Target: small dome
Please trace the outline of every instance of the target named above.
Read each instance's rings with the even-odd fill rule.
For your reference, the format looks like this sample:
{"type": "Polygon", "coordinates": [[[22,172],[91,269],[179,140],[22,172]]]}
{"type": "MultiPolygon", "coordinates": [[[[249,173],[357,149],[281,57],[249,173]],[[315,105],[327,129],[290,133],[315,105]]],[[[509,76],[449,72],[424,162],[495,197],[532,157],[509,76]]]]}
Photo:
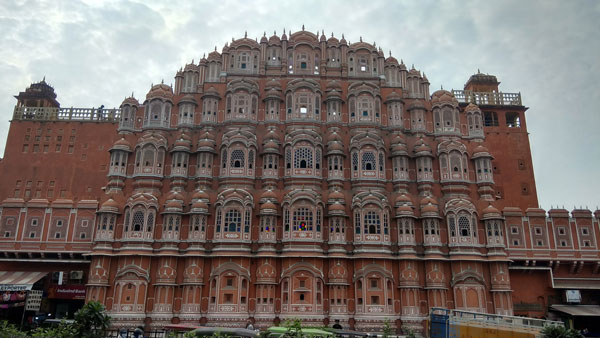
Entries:
{"type": "Polygon", "coordinates": [[[173,150],[178,151],[190,151],[191,143],[191,141],[187,135],[183,134],[181,134],[175,142],[174,145],[173,150]]]}
{"type": "Polygon", "coordinates": [[[189,71],[197,71],[197,66],[195,64],[191,63],[189,64],[187,64],[184,68],[184,72],[189,71]]]}
{"type": "Polygon", "coordinates": [[[458,105],[458,102],[452,93],[448,91],[444,90],[438,90],[432,94],[431,102],[434,104],[449,103],[454,105],[458,105]]]}
{"type": "Polygon", "coordinates": [[[209,53],[207,61],[208,59],[209,63],[211,61],[220,61],[221,59],[221,55],[215,50],[213,52],[209,53]]]}
{"type": "Polygon", "coordinates": [[[261,196],[261,199],[276,200],[277,200],[277,196],[275,192],[271,189],[267,189],[261,196]]]}
{"type": "Polygon", "coordinates": [[[197,102],[195,98],[190,94],[185,94],[179,102],[180,103],[192,103],[196,105],[197,105],[197,102]]]}
{"type": "Polygon", "coordinates": [[[430,196],[427,196],[422,199],[421,198],[420,205],[422,206],[432,204],[437,206],[438,204],[438,203],[434,198],[430,196]]]}
{"type": "Polygon", "coordinates": [[[331,81],[329,81],[326,86],[326,91],[337,90],[335,91],[340,91],[342,90],[341,86],[339,82],[335,80],[331,81]]]}
{"type": "Polygon", "coordinates": [[[121,107],[125,105],[136,106],[134,107],[139,107],[140,104],[139,103],[137,99],[132,96],[125,99],[124,100],[121,105],[121,107]]]}
{"type": "Polygon", "coordinates": [[[275,33],[274,35],[270,37],[268,42],[270,43],[268,44],[279,44],[281,40],[280,39],[275,33]]]}
{"type": "Polygon", "coordinates": [[[396,101],[401,101],[402,99],[402,98],[398,93],[394,91],[387,95],[384,102],[387,103],[387,102],[396,101]]]}
{"type": "Polygon", "coordinates": [[[493,157],[489,152],[489,151],[486,147],[481,144],[474,149],[473,154],[471,158],[474,159],[480,158],[483,157],[493,158],[493,157]]]}
{"type": "Polygon", "coordinates": [[[328,145],[327,150],[328,148],[328,153],[331,152],[344,152],[344,148],[341,142],[336,141],[334,142],[330,142],[328,145]]]}
{"type": "Polygon", "coordinates": [[[166,199],[167,201],[176,200],[182,202],[183,202],[184,198],[182,194],[176,191],[173,191],[168,195],[166,199]]]}
{"type": "Polygon", "coordinates": [[[479,111],[480,110],[478,106],[472,103],[470,103],[464,108],[465,112],[475,111],[479,111]]]}
{"type": "Polygon", "coordinates": [[[392,56],[390,56],[384,60],[386,64],[399,65],[399,64],[396,58],[392,56]]]}
{"type": "Polygon", "coordinates": [[[432,156],[432,150],[430,146],[421,138],[415,144],[413,150],[414,154],[418,157],[427,156],[432,156]]]}
{"type": "Polygon", "coordinates": [[[146,100],[149,100],[157,98],[169,101],[172,101],[173,95],[173,91],[171,87],[163,83],[152,86],[152,87],[146,96],[146,100]]]}
{"type": "Polygon", "coordinates": [[[261,205],[261,206],[260,210],[264,211],[265,210],[271,210],[276,211],[277,209],[276,205],[269,201],[266,202],[261,205]]]}
{"type": "Polygon", "coordinates": [[[408,216],[409,217],[414,217],[414,210],[411,206],[407,205],[402,205],[397,208],[396,209],[396,217],[408,216]]]}
{"type": "Polygon", "coordinates": [[[266,36],[266,32],[263,36],[263,38],[262,36],[260,42],[261,44],[264,43],[268,43],[268,40],[266,36]]]}
{"type": "Polygon", "coordinates": [[[122,137],[122,138],[116,141],[113,145],[111,149],[112,150],[121,150],[129,152],[131,152],[131,145],[126,139],[122,137]]]}
{"type": "Polygon", "coordinates": [[[414,65],[413,68],[409,70],[408,75],[410,77],[420,77],[420,72],[414,68],[414,65]]]}
{"type": "Polygon", "coordinates": [[[114,200],[110,198],[102,204],[99,210],[100,213],[119,213],[120,208],[119,207],[119,203],[114,200]]]}
{"type": "Polygon", "coordinates": [[[345,198],[344,194],[340,191],[338,190],[334,190],[328,195],[328,199],[331,200],[333,199],[338,200],[344,200],[345,198]]]}
{"type": "Polygon", "coordinates": [[[193,213],[208,213],[208,209],[209,209],[208,205],[203,201],[202,200],[198,200],[191,205],[191,210],[189,210],[193,213]]]}
{"type": "Polygon", "coordinates": [[[490,219],[501,219],[502,217],[501,212],[493,206],[490,204],[482,211],[482,215],[481,220],[490,219]]]}
{"type": "Polygon", "coordinates": [[[220,95],[218,91],[212,86],[205,91],[204,92],[202,96],[203,98],[206,97],[213,97],[220,98],[220,95]]]}
{"type": "Polygon", "coordinates": [[[167,202],[165,206],[165,209],[170,210],[176,209],[180,209],[181,207],[181,201],[176,200],[172,200],[168,202],[167,202]]]}
{"type": "Polygon", "coordinates": [[[278,144],[272,139],[269,139],[264,145],[265,148],[278,148],[278,144]]]}
{"type": "Polygon", "coordinates": [[[412,204],[412,200],[411,199],[407,194],[403,193],[403,194],[398,195],[395,201],[395,205],[401,205],[412,204]]]}
{"type": "Polygon", "coordinates": [[[201,190],[196,190],[192,196],[192,200],[209,200],[210,198],[208,194],[205,191],[201,190]]]}
{"type": "Polygon", "coordinates": [[[339,40],[337,38],[333,36],[333,33],[332,36],[328,38],[327,42],[329,46],[330,45],[335,45],[339,44],[339,40]]]}
{"type": "Polygon", "coordinates": [[[338,202],[336,202],[332,204],[328,207],[329,212],[339,211],[344,212],[345,210],[345,206],[338,202]]]}
{"type": "Polygon", "coordinates": [[[269,80],[265,85],[265,88],[272,88],[281,89],[282,87],[280,81],[277,80],[273,78],[274,79],[269,80]]]}

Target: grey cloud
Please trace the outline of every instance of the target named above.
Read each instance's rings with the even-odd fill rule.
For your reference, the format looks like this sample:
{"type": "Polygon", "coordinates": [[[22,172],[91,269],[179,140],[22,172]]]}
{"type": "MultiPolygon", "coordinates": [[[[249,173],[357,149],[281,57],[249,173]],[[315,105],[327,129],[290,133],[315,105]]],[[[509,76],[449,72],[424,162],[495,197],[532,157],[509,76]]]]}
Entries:
{"type": "Polygon", "coordinates": [[[431,82],[432,92],[441,87],[459,89],[476,70],[498,75],[503,92],[522,92],[525,105],[530,107],[527,116],[540,202],[543,207],[559,204],[597,205],[600,185],[592,169],[598,167],[600,135],[597,131],[600,119],[596,80],[600,75],[600,40],[596,36],[600,28],[600,3],[592,1],[563,2],[558,0],[525,2],[515,0],[491,2],[471,1],[330,1],[179,1],[172,5],[157,1],[78,2],[72,1],[45,2],[45,1],[0,2],[0,29],[4,35],[0,43],[0,107],[4,117],[0,123],[0,153],[3,149],[6,132],[15,101],[12,96],[43,76],[54,85],[64,106],[116,106],[133,91],[142,101],[151,83],[163,79],[170,84],[178,68],[212,50],[215,45],[220,49],[233,36],[239,39],[247,30],[250,37],[270,36],[275,29],[280,35],[283,28],[297,32],[303,25],[311,32],[324,30],[328,37],[332,32],[354,42],[362,36],[365,41],[376,41],[384,50],[425,72],[431,82]]]}

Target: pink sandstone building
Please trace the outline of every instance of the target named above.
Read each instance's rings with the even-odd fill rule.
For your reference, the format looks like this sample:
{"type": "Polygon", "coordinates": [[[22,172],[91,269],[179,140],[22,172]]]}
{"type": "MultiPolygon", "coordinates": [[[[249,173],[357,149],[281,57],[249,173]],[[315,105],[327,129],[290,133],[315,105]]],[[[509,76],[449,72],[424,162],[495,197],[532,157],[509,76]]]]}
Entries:
{"type": "MultiPolygon", "coordinates": [[[[582,304],[597,304],[600,298],[600,258],[598,247],[600,211],[552,209],[539,210],[522,95],[500,92],[497,77],[479,73],[470,77],[462,90],[430,92],[427,76],[371,44],[302,31],[257,39],[244,38],[232,42],[175,72],[175,85],[154,84],[143,100],[127,97],[118,109],[61,107],[52,88],[43,80],[18,95],[1,169],[0,191],[0,285],[17,285],[15,271],[32,278],[25,284],[46,290],[42,307],[55,313],[72,311],[86,299],[105,303],[115,327],[145,326],[149,329],[176,323],[242,327],[249,318],[260,328],[298,317],[307,325],[326,325],[339,319],[344,327],[368,331],[381,329],[385,323],[422,332],[430,307],[446,307],[487,313],[541,317],[571,315],[573,305],[563,300],[564,290],[576,290],[582,304]],[[60,288],[66,294],[81,293],[80,298],[56,295],[60,288]]],[[[0,315],[12,319],[10,310],[0,310],[0,315]]]]}

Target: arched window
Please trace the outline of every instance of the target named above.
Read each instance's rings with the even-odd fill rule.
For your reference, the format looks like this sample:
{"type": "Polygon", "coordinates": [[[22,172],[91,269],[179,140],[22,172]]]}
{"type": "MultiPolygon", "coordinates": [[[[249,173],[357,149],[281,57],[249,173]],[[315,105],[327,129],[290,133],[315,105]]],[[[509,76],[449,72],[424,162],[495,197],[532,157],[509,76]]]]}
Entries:
{"type": "Polygon", "coordinates": [[[156,210],[152,208],[147,209],[140,206],[138,206],[132,209],[127,208],[124,226],[124,238],[141,239],[148,239],[153,237],[153,230],[156,210]],[[129,215],[131,212],[131,218],[129,215]]]}
{"type": "Polygon", "coordinates": [[[237,202],[231,202],[223,206],[217,206],[217,214],[215,220],[216,221],[215,228],[215,234],[214,236],[215,240],[250,240],[250,238],[251,210],[250,206],[243,207],[237,202]]]}
{"type": "Polygon", "coordinates": [[[245,157],[244,151],[239,149],[236,149],[231,152],[230,166],[233,168],[242,168],[244,167],[245,157]]]}
{"type": "Polygon", "coordinates": [[[374,211],[368,211],[364,216],[364,223],[363,221],[364,229],[364,234],[381,234],[381,222],[380,215],[374,211]]]}
{"type": "Polygon", "coordinates": [[[293,231],[313,231],[313,211],[305,207],[301,207],[294,210],[293,217],[293,231]]]}
{"type": "Polygon", "coordinates": [[[447,216],[449,232],[449,240],[451,245],[470,245],[477,244],[477,220],[475,214],[469,213],[465,211],[461,211],[457,213],[452,212],[447,216]]]}
{"type": "Polygon", "coordinates": [[[284,233],[283,237],[286,241],[290,239],[295,240],[321,239],[322,210],[320,205],[315,206],[311,203],[305,201],[293,206],[284,206],[284,233]]]}
{"type": "Polygon", "coordinates": [[[240,211],[235,209],[233,210],[229,210],[225,215],[225,231],[228,232],[239,232],[241,231],[241,227],[242,215],[240,211]]]}
{"type": "Polygon", "coordinates": [[[362,162],[361,160],[362,166],[362,170],[375,170],[376,166],[375,160],[375,156],[373,152],[368,151],[362,153],[362,162]]]}
{"type": "Polygon", "coordinates": [[[389,232],[389,212],[387,208],[382,209],[374,205],[368,205],[354,210],[355,228],[355,241],[359,243],[373,242],[378,243],[387,243],[390,241],[389,232]]]}
{"type": "Polygon", "coordinates": [[[286,169],[285,171],[286,175],[311,176],[321,176],[321,150],[319,146],[315,146],[309,142],[305,141],[300,141],[295,146],[286,146],[286,169]]]}

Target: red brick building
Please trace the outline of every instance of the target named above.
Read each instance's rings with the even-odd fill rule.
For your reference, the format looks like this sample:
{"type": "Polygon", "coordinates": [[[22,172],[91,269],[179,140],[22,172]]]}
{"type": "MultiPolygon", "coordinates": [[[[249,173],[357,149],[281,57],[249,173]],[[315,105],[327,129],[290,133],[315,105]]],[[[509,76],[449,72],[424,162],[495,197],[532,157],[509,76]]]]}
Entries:
{"type": "MultiPolygon", "coordinates": [[[[175,73],[175,87],[154,84],[142,102],[130,96],[117,109],[60,107],[53,89],[42,80],[18,95],[1,170],[0,271],[64,272],[67,284],[86,284],[86,300],[99,300],[109,308],[115,326],[160,327],[173,322],[239,327],[249,318],[260,328],[295,317],[318,326],[339,319],[345,327],[379,331],[385,322],[421,330],[430,307],[446,307],[490,313],[547,316],[551,305],[561,303],[562,289],[579,290],[585,301],[599,301],[598,211],[539,210],[522,95],[499,92],[497,77],[478,73],[469,78],[463,90],[429,92],[428,77],[372,45],[301,31],[257,40],[238,38],[195,64],[189,64],[175,73]]],[[[47,288],[57,283],[52,273],[44,283],[47,288]]]]}

